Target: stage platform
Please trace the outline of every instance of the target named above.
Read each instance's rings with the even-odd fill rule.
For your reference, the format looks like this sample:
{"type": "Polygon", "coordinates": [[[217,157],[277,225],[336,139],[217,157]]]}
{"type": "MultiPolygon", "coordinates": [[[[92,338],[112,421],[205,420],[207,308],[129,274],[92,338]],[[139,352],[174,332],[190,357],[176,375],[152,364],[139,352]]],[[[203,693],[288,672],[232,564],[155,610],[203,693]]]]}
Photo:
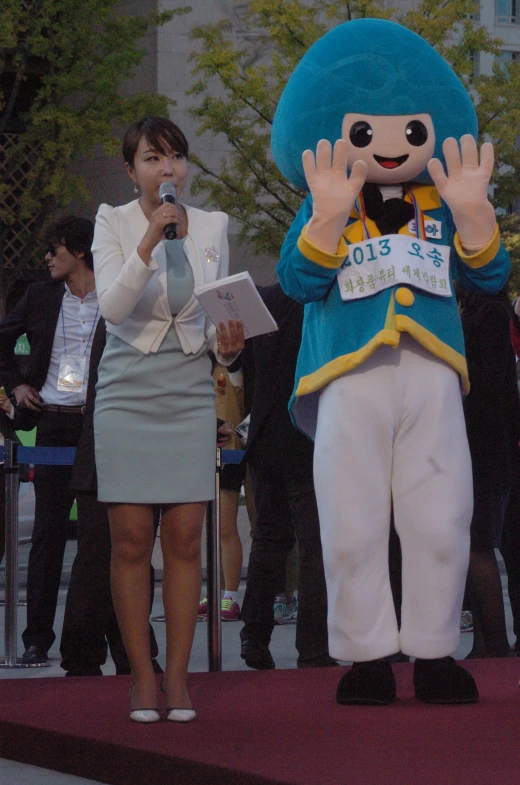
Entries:
{"type": "Polygon", "coordinates": [[[477,705],[444,707],[422,705],[413,699],[412,664],[394,665],[398,686],[398,700],[392,707],[341,707],[334,701],[335,689],[344,668],[190,674],[190,693],[198,714],[197,721],[185,725],[163,721],[150,726],[131,723],[127,717],[129,677],[18,679],[3,679],[0,683],[0,753],[3,757],[116,785],[320,785],[520,785],[520,659],[508,659],[465,662],[477,679],[482,699],[477,705]]]}

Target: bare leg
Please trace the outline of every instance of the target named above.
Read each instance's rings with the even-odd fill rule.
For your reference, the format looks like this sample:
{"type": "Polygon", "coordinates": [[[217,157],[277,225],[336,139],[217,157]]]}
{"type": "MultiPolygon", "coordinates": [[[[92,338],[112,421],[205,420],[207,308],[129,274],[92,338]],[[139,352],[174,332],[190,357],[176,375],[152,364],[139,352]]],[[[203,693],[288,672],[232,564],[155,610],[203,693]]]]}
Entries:
{"type": "Polygon", "coordinates": [[[225,488],[220,494],[221,526],[222,563],[223,575],[223,588],[229,591],[237,591],[240,583],[243,554],[242,546],[237,527],[237,519],[239,500],[239,493],[225,488]]]}
{"type": "Polygon", "coordinates": [[[164,509],[161,524],[161,542],[163,557],[163,602],[166,619],[166,669],[164,680],[168,708],[192,708],[187,688],[187,672],[196,623],[201,583],[201,538],[203,521],[206,507],[205,503],[176,504],[164,509]]]}
{"type": "Polygon", "coordinates": [[[157,707],[156,681],[151,660],[149,624],[150,604],[150,563],[154,541],[153,510],[152,506],[132,504],[115,504],[110,506],[108,511],[112,541],[111,578],[113,601],[125,648],[131,668],[132,682],[131,709],[151,709],[157,707]]]}
{"type": "Polygon", "coordinates": [[[473,614],[475,628],[473,648],[468,657],[472,658],[485,657],[501,657],[512,656],[507,636],[501,579],[494,549],[490,548],[476,548],[471,550],[469,568],[467,578],[468,593],[473,614]]]}

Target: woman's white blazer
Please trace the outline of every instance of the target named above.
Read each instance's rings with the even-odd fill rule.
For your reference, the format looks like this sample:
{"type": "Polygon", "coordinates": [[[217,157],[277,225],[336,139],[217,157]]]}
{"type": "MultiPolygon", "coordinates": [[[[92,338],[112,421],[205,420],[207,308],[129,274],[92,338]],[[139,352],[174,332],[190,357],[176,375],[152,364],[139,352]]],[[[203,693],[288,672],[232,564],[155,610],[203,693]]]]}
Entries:
{"type": "MultiPolygon", "coordinates": [[[[96,218],[93,246],[94,268],[100,312],[106,321],[107,331],[146,354],[157,351],[173,320],[168,304],[166,254],[162,241],[155,247],[148,267],[139,257],[137,249],[148,227],[148,221],[141,208],[137,200],[116,208],[105,204],[100,205],[96,218]]],[[[227,236],[228,216],[222,212],[207,212],[183,204],[188,216],[188,234],[183,248],[191,266],[196,286],[227,276],[229,268],[229,249],[227,236]]],[[[187,354],[198,352],[205,342],[216,353],[216,330],[193,295],[190,300],[175,318],[175,326],[182,349],[187,354]]]]}

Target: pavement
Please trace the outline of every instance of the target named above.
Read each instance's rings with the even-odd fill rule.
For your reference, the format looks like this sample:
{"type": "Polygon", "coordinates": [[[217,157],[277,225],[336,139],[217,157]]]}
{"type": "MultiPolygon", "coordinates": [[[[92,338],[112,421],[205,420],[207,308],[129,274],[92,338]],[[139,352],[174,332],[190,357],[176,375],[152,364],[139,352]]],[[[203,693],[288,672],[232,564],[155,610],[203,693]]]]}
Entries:
{"type": "MultiPolygon", "coordinates": [[[[62,676],[64,672],[60,668],[59,644],[63,619],[68,579],[76,550],[76,542],[70,541],[67,545],[54,629],[57,637],[49,653],[50,667],[27,669],[0,669],[0,691],[2,679],[33,679],[62,676]]],[[[102,785],[96,782],[7,760],[0,758],[0,782],[9,785],[102,785]]],[[[275,626],[270,649],[278,669],[296,668],[295,636],[296,628],[294,624],[275,626]]],[[[240,656],[240,637],[241,622],[230,622],[222,624],[222,671],[249,670],[240,656]]],[[[189,667],[190,672],[208,671],[207,626],[206,622],[198,622],[189,667]]],[[[239,530],[244,549],[244,575],[250,548],[249,522],[244,507],[240,507],[238,520],[239,530]]],[[[165,637],[165,625],[161,622],[153,622],[159,648],[158,662],[164,667],[165,637]]],[[[455,655],[456,659],[463,659],[472,647],[472,633],[462,634],[459,649],[455,655]]],[[[20,545],[19,552],[21,587],[25,585],[25,579],[29,545],[20,545]]],[[[25,605],[18,606],[18,657],[23,651],[20,635],[25,626],[25,605]]],[[[161,595],[161,583],[158,579],[152,613],[152,617],[163,615],[161,595]]],[[[504,594],[508,632],[513,643],[512,616],[506,590],[504,594]]],[[[162,563],[160,552],[156,546],[153,558],[159,580],[162,576],[162,563]]],[[[0,659],[3,654],[4,628],[4,615],[0,606],[0,659]]],[[[110,675],[116,672],[110,657],[103,668],[104,675],[110,675]]],[[[502,578],[505,590],[506,582],[504,566],[500,559],[502,578]]],[[[242,579],[240,586],[240,601],[245,591],[245,583],[242,579]]],[[[3,569],[0,569],[0,586],[3,587],[3,569]]],[[[20,600],[24,599],[24,589],[20,589],[20,600]]],[[[0,599],[4,589],[0,588],[0,599]]]]}

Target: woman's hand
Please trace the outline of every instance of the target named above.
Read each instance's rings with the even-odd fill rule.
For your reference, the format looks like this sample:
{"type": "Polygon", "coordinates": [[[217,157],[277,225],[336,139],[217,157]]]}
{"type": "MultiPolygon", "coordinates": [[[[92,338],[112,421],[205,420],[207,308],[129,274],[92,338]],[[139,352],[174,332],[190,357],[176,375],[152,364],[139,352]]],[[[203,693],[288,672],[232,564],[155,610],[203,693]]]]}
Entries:
{"type": "Polygon", "coordinates": [[[217,332],[217,345],[219,353],[224,357],[234,355],[241,351],[244,347],[245,342],[243,326],[241,321],[229,320],[227,329],[224,322],[220,322],[217,332]]]}
{"type": "Polygon", "coordinates": [[[349,178],[347,171],[347,162],[348,145],[345,139],[336,140],[333,151],[329,141],[323,139],[318,142],[315,157],[311,149],[304,151],[302,158],[303,166],[308,186],[313,198],[313,215],[306,228],[306,238],[321,250],[334,254],[336,253],[341,235],[347,223],[356,199],[364,184],[367,172],[366,162],[356,161],[353,165],[349,178]]]}
{"type": "Polygon", "coordinates": [[[9,399],[6,395],[0,394],[0,409],[4,411],[5,413],[9,414],[11,410],[12,405],[9,399]]]}
{"type": "Polygon", "coordinates": [[[167,225],[172,223],[176,224],[177,230],[177,236],[180,240],[187,235],[187,217],[185,212],[181,205],[168,203],[163,204],[152,213],[147,230],[137,249],[140,257],[144,263],[148,265],[154,248],[161,240],[165,239],[164,232],[167,225]]]}
{"type": "Polygon", "coordinates": [[[494,234],[497,225],[495,211],[488,197],[488,188],[494,165],[494,155],[492,143],[484,143],[481,148],[479,162],[479,152],[474,138],[468,134],[461,137],[460,146],[455,138],[451,137],[444,140],[443,151],[447,168],[447,176],[439,159],[432,159],[428,165],[429,173],[441,198],[446,202],[452,213],[455,225],[463,248],[468,251],[478,252],[487,246],[494,234]]]}
{"type": "Polygon", "coordinates": [[[217,430],[217,447],[221,448],[230,442],[233,432],[233,425],[229,422],[224,422],[217,430]]]}

